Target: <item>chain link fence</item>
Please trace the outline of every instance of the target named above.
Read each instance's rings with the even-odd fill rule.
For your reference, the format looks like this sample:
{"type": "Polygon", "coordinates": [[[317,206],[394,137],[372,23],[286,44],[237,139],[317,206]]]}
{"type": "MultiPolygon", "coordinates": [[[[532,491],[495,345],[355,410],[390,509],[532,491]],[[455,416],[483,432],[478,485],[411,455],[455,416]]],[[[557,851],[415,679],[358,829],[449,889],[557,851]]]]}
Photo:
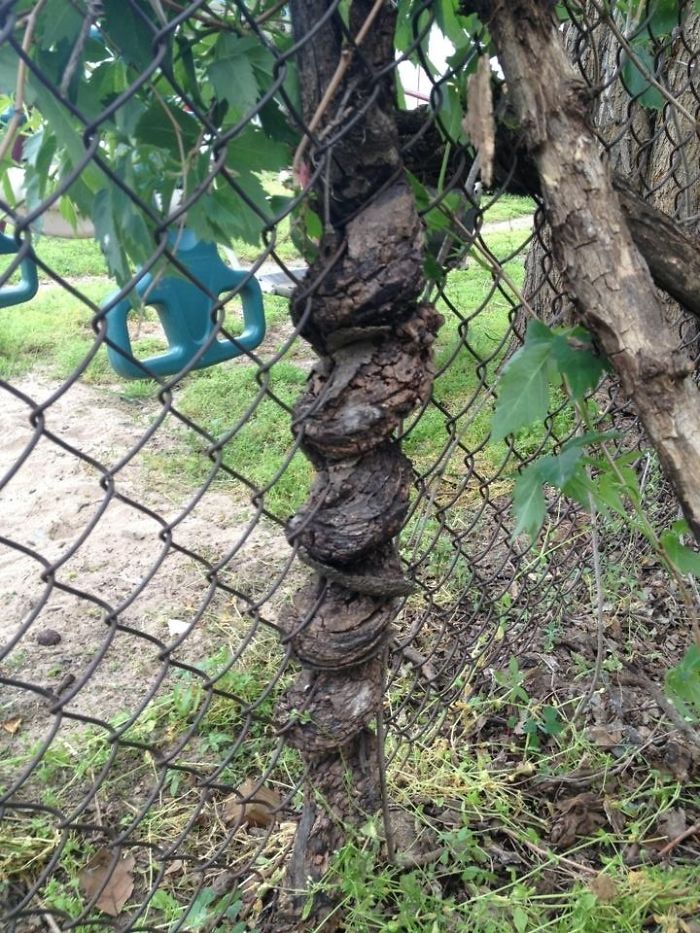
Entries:
{"type": "MultiPolygon", "coordinates": [[[[532,172],[513,130],[498,130],[492,182],[483,186],[463,124],[467,79],[489,47],[484,28],[443,4],[380,5],[329,3],[314,23],[280,3],[0,1],[0,93],[6,97],[2,204],[6,239],[0,330],[2,412],[0,733],[1,897],[7,930],[120,930],[283,929],[274,915],[302,806],[330,752],[368,724],[352,682],[382,689],[368,747],[386,811],[397,786],[410,798],[416,754],[468,732],[464,706],[533,644],[552,643],[576,616],[593,629],[591,517],[577,504],[548,490],[546,525],[535,541],[514,531],[511,492],[519,470],[581,431],[563,395],[555,394],[544,426],[495,443],[488,437],[500,371],[521,342],[530,313],[550,324],[570,322],[573,309],[556,271],[532,172]],[[391,237],[411,239],[386,180],[405,177],[427,232],[427,253],[409,251],[410,269],[391,256],[391,237]],[[324,113],[308,60],[327,54],[329,29],[347,64],[324,113]],[[356,486],[352,471],[371,460],[375,427],[386,411],[404,457],[370,464],[356,486]],[[364,289],[391,308],[413,300],[418,318],[364,317],[342,301],[364,289]],[[320,714],[305,698],[319,690],[339,691],[323,732],[308,727],[320,714]],[[338,315],[333,328],[314,323],[314,306],[330,294],[338,315]],[[381,511],[379,533],[346,553],[340,536],[364,536],[381,511]],[[340,291],[336,272],[345,250],[354,258],[340,291]],[[391,58],[379,59],[381,30],[390,30],[391,58]],[[335,235],[360,217],[349,244],[335,235]],[[386,139],[375,139],[377,113],[384,114],[386,139]],[[392,169],[366,154],[392,152],[392,169]],[[352,411],[338,402],[354,391],[352,411]]],[[[592,119],[611,165],[642,196],[694,233],[698,228],[698,138],[683,113],[698,117],[698,15],[690,3],[657,35],[652,17],[593,3],[563,4],[566,47],[591,92],[592,119]]],[[[663,528],[678,511],[616,383],[610,377],[597,392],[598,430],[616,429],[618,449],[631,452],[652,521],[663,528]]],[[[642,538],[610,519],[604,551],[618,573],[632,575],[648,549],[642,538]]],[[[496,119],[508,127],[506,90],[494,61],[491,75],[496,119]]],[[[686,347],[695,348],[697,327],[668,301],[686,347]]]]}

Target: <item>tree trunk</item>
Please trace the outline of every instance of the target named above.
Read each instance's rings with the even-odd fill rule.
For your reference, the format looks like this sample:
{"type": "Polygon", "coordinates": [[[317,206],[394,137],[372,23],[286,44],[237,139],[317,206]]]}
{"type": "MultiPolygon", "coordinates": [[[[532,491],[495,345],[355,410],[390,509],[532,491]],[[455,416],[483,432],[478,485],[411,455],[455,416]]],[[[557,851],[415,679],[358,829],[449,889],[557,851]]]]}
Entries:
{"type": "MultiPolygon", "coordinates": [[[[618,179],[645,198],[647,202],[676,220],[691,236],[700,230],[700,139],[686,119],[673,108],[650,110],[633,101],[618,74],[622,53],[619,43],[611,30],[601,23],[592,5],[584,3],[580,24],[569,24],[565,29],[566,52],[592,89],[602,89],[595,97],[592,115],[593,124],[608,154],[608,164],[618,179]]],[[[552,256],[550,231],[545,226],[527,256],[524,293],[540,317],[549,323],[570,323],[574,310],[552,256]]],[[[700,14],[686,1],[682,15],[682,29],[661,56],[657,78],[686,110],[694,114],[699,106],[689,66],[700,45],[700,14]]],[[[685,317],[675,301],[666,300],[666,318],[676,325],[685,317]]],[[[623,33],[630,34],[636,24],[618,11],[614,15],[623,33]]],[[[653,248],[637,241],[638,247],[643,248],[647,259],[655,254],[653,248]]],[[[698,331],[694,322],[691,328],[686,325],[690,338],[698,331]]],[[[640,3],[637,15],[645,8],[640,3]]]]}
{"type": "Polygon", "coordinates": [[[497,0],[472,4],[489,24],[528,145],[537,166],[558,266],[566,272],[567,284],[576,304],[577,317],[595,334],[632,401],[672,484],[694,535],[700,540],[700,397],[691,376],[693,368],[668,324],[648,269],[633,242],[608,169],[600,157],[598,140],[590,127],[586,90],[568,61],[548,0],[497,0]]]}
{"type": "Polygon", "coordinates": [[[296,407],[293,429],[317,471],[309,500],[288,523],[288,539],[317,576],[301,590],[285,624],[290,647],[304,670],[286,698],[287,719],[281,727],[291,745],[300,750],[307,767],[304,807],[288,872],[287,887],[270,930],[334,929],[340,921],[331,891],[315,892],[310,906],[308,890],[323,878],[335,853],[364,822],[377,813],[381,797],[381,753],[372,727],[382,705],[382,660],[396,596],[409,591],[394,542],[408,509],[413,470],[394,437],[403,419],[429,396],[432,380],[431,346],[442,318],[431,307],[418,303],[423,287],[423,227],[404,176],[395,117],[393,77],[395,10],[388,1],[377,11],[371,0],[353,0],[348,28],[353,36],[366,32],[359,52],[343,47],[341,21],[333,0],[296,0],[291,7],[298,53],[305,123],[315,125],[308,162],[301,174],[315,179],[308,194],[325,225],[319,255],[291,300],[292,318],[320,358],[296,407]],[[328,103],[323,97],[334,82],[338,88],[328,103]],[[339,79],[338,64],[350,58],[349,65],[339,79]]]}

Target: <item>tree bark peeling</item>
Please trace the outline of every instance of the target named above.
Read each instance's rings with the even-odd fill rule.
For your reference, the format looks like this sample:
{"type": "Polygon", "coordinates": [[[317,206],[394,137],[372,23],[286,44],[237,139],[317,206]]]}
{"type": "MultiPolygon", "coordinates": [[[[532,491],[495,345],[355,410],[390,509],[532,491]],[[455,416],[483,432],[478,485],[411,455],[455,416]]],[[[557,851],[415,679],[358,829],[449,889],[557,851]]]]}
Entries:
{"type": "Polygon", "coordinates": [[[390,339],[354,343],[340,348],[319,362],[313,370],[307,391],[295,407],[295,429],[312,457],[317,455],[326,460],[342,459],[364,454],[384,443],[398,429],[403,418],[429,397],[433,375],[431,348],[442,319],[431,306],[421,305],[412,317],[393,331],[390,339]]]}
{"type": "Polygon", "coordinates": [[[498,0],[474,5],[490,25],[509,90],[529,147],[538,169],[555,255],[574,299],[581,321],[596,335],[630,397],[672,483],[694,535],[700,541],[700,488],[695,480],[700,474],[700,397],[691,376],[693,368],[665,320],[663,310],[648,269],[634,243],[608,171],[601,160],[598,143],[589,126],[585,91],[568,61],[548,3],[543,0],[498,0]]]}
{"type": "Polygon", "coordinates": [[[299,542],[314,559],[333,565],[341,565],[353,562],[397,535],[407,514],[413,477],[411,464],[395,442],[388,442],[357,459],[329,462],[319,470],[308,501],[287,524],[287,535],[290,543],[299,542]]]}
{"type": "Polygon", "coordinates": [[[323,591],[317,584],[310,584],[298,593],[294,602],[295,613],[283,623],[289,628],[290,641],[296,656],[303,664],[313,669],[340,670],[365,662],[369,658],[374,657],[383,645],[391,619],[393,606],[382,594],[378,596],[357,593],[345,586],[329,583],[323,591]]]}

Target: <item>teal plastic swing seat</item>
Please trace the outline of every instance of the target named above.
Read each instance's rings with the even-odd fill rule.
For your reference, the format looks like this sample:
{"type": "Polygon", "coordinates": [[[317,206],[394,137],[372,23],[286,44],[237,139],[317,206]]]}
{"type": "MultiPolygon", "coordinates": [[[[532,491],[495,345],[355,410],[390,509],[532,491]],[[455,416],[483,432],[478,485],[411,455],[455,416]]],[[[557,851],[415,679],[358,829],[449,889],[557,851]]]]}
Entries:
{"type": "Polygon", "coordinates": [[[110,308],[114,295],[102,305],[107,308],[106,330],[108,358],[114,370],[124,379],[140,379],[175,375],[188,367],[199,370],[233,358],[258,347],[266,335],[262,293],[257,279],[245,270],[233,270],[219,257],[216,244],[199,241],[192,231],[185,230],[178,236],[178,247],[175,255],[201,287],[186,279],[173,276],[164,276],[154,285],[151,273],[142,276],[134,291],[146,304],[156,309],[168,343],[168,349],[163,353],[138,361],[133,352],[128,327],[128,316],[134,309],[128,298],[124,298],[110,308]],[[212,297],[237,289],[242,303],[244,327],[242,334],[234,339],[223,339],[218,336],[214,312],[217,303],[212,297]]]}
{"type": "MultiPolygon", "coordinates": [[[[0,287],[0,308],[8,307],[31,300],[36,295],[38,288],[38,279],[36,266],[32,258],[26,258],[20,263],[21,279],[17,284],[6,284],[0,287]]],[[[9,255],[16,254],[20,248],[14,239],[0,232],[0,255],[9,255]]]]}

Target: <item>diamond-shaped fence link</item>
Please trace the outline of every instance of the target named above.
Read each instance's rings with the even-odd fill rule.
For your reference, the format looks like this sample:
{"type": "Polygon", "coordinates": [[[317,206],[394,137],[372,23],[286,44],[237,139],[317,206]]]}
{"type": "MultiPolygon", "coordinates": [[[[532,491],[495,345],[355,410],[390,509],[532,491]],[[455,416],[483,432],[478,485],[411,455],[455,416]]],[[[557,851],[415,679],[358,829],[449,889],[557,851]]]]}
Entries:
{"type": "MultiPolygon", "coordinates": [[[[580,505],[551,492],[546,526],[536,541],[514,533],[511,492],[519,470],[581,429],[560,397],[542,428],[492,444],[489,431],[500,370],[520,344],[533,313],[550,324],[570,321],[571,304],[552,260],[549,237],[516,134],[497,141],[493,184],[483,188],[463,123],[466,85],[489,41],[472,16],[446,21],[427,3],[398,3],[395,57],[379,62],[342,2],[325,4],[326,13],[303,35],[281,3],[4,0],[0,4],[4,257],[0,319],[1,462],[0,783],[0,899],[7,930],[150,930],[233,929],[243,916],[261,917],[285,871],[310,765],[292,734],[308,716],[293,687],[305,660],[304,634],[323,601],[322,587],[347,585],[347,568],[323,566],[304,535],[328,500],[312,498],[297,526],[287,524],[308,499],[313,480],[315,414],[325,396],[297,404],[308,381],[329,379],[328,359],[342,368],[341,343],[323,353],[308,326],[324,284],[318,253],[342,248],[320,238],[341,211],[347,224],[383,193],[341,192],[348,141],[393,84],[397,149],[429,234],[424,295],[445,319],[433,342],[433,390],[408,405],[393,430],[411,464],[411,487],[398,544],[403,588],[389,595],[370,650],[363,642],[351,663],[383,657],[380,729],[387,779],[399,770],[410,794],[410,750],[459,725],[463,700],[543,631],[558,629],[575,600],[590,601],[590,519],[580,505]],[[315,77],[303,65],[310,49],[322,56],[329,27],[355,71],[328,96],[333,109],[314,125],[303,102],[315,77]],[[298,594],[316,586],[311,608],[298,594]],[[472,33],[456,44],[455,25],[472,33]]],[[[591,118],[611,164],[643,196],[694,232],[700,223],[697,120],[700,16],[690,6],[664,27],[593,1],[565,6],[564,41],[591,94],[591,118]]],[[[634,466],[659,526],[678,509],[613,379],[597,392],[601,426],[618,429],[615,445],[640,452],[634,466]]],[[[619,525],[614,552],[632,564],[642,545],[619,525]]],[[[492,76],[496,119],[507,111],[506,91],[495,61],[492,76]]],[[[696,328],[671,307],[685,346],[695,347],[696,328]]]]}

